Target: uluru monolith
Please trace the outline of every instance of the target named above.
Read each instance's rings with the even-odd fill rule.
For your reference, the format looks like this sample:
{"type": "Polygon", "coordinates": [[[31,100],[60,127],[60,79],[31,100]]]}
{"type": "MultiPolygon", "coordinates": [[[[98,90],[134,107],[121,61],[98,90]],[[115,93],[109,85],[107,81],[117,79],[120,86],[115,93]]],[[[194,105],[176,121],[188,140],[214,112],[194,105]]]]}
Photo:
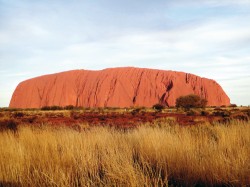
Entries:
{"type": "Polygon", "coordinates": [[[14,91],[9,107],[14,108],[39,108],[45,106],[65,106],[70,105],[88,107],[124,107],[141,106],[150,107],[157,103],[161,103],[167,106],[175,106],[176,97],[191,94],[195,94],[207,99],[209,106],[213,106],[230,105],[230,99],[219,84],[213,80],[182,72],[160,70],[141,68],[126,67],[124,68],[111,68],[97,71],[87,70],[75,70],[42,76],[34,78],[21,82],[14,91]]]}

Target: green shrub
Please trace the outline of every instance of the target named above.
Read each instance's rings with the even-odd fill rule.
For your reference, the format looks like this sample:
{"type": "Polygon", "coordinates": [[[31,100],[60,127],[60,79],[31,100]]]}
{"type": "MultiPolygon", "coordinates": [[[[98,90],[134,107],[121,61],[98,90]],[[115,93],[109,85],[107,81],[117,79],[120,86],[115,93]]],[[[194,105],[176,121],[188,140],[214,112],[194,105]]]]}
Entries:
{"type": "Polygon", "coordinates": [[[207,102],[207,100],[200,97],[200,96],[192,94],[184,96],[180,96],[180,97],[176,99],[176,106],[177,108],[181,107],[186,109],[189,110],[191,108],[204,108],[206,106],[207,102]]]}

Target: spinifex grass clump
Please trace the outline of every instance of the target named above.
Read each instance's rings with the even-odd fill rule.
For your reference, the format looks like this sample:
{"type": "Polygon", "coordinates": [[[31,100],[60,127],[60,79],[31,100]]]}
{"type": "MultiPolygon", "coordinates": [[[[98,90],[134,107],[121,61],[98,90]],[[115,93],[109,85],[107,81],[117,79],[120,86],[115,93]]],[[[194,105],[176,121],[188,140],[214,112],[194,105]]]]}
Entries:
{"type": "Polygon", "coordinates": [[[188,127],[181,127],[177,125],[168,125],[146,126],[142,125],[138,128],[132,130],[124,131],[101,127],[88,128],[88,130],[76,131],[65,127],[56,129],[52,127],[34,128],[22,126],[19,130],[18,135],[15,135],[9,131],[0,132],[0,185],[37,186],[166,186],[170,185],[189,186],[200,185],[204,186],[221,185],[232,185],[242,186],[250,184],[250,157],[250,126],[249,122],[235,122],[224,125],[203,125],[188,127]]]}

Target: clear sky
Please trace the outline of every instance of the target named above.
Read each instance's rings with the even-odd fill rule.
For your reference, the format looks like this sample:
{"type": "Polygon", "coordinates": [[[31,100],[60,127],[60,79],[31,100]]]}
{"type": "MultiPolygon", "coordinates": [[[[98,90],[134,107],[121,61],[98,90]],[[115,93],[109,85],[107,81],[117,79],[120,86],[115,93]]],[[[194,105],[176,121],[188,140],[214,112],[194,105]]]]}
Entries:
{"type": "Polygon", "coordinates": [[[0,107],[8,106],[13,92],[18,83],[24,80],[41,75],[75,69],[88,69],[97,70],[112,67],[130,66],[169,70],[183,71],[216,80],[223,88],[231,99],[231,103],[235,103],[239,105],[250,105],[250,0],[124,0],[0,0],[0,107]]]}

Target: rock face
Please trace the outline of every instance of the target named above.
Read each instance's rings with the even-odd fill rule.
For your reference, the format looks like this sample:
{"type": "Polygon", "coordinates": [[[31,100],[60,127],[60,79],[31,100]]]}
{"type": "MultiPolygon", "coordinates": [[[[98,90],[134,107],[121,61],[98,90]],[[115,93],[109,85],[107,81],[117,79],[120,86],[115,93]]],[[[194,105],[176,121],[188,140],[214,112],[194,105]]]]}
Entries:
{"type": "Polygon", "coordinates": [[[71,105],[89,107],[120,107],[143,106],[150,107],[157,103],[162,103],[168,106],[175,106],[175,102],[177,97],[189,94],[196,94],[208,100],[208,105],[213,106],[230,105],[230,100],[219,84],[212,80],[181,72],[157,70],[150,69],[126,67],[127,68],[111,68],[98,71],[80,70],[76,70],[59,73],[33,78],[20,83],[13,94],[9,107],[18,108],[39,108],[45,106],[50,106],[54,105],[63,106],[71,105]]]}

